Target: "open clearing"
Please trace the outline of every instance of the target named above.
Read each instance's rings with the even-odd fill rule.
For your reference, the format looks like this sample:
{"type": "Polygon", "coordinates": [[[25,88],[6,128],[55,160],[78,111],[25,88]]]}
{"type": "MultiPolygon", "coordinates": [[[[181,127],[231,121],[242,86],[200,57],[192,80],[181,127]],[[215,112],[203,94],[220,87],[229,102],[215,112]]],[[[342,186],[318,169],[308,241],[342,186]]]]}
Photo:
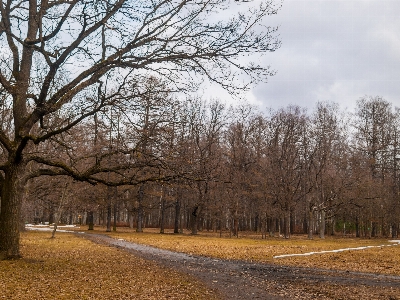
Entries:
{"type": "MultiPolygon", "coordinates": [[[[324,240],[307,240],[302,237],[295,237],[290,240],[271,238],[263,240],[253,236],[240,238],[220,238],[210,233],[202,233],[198,236],[166,234],[161,235],[155,232],[137,233],[130,229],[118,228],[118,232],[105,233],[103,228],[98,228],[90,232],[78,229],[85,232],[79,235],[99,243],[113,245],[131,252],[135,255],[152,261],[169,269],[184,273],[196,278],[207,286],[204,290],[212,296],[222,299],[389,299],[400,299],[400,276],[399,264],[400,246],[387,240],[370,239],[366,240],[347,238],[328,238],[324,240]],[[273,257],[278,255],[313,252],[361,246],[375,246],[363,250],[316,254],[311,256],[298,256],[275,259],[273,257]],[[140,245],[150,245],[156,248],[140,245]],[[391,247],[379,245],[393,245],[391,247]]],[[[58,233],[60,240],[64,234],[58,233]]],[[[196,299],[202,299],[195,295],[191,295],[196,299]]]]}
{"type": "Polygon", "coordinates": [[[96,244],[68,233],[58,233],[55,239],[50,239],[51,232],[24,232],[22,236],[22,251],[23,259],[8,261],[0,261],[0,299],[141,299],[220,299],[215,293],[193,278],[158,265],[153,262],[139,258],[118,249],[96,244]]]}

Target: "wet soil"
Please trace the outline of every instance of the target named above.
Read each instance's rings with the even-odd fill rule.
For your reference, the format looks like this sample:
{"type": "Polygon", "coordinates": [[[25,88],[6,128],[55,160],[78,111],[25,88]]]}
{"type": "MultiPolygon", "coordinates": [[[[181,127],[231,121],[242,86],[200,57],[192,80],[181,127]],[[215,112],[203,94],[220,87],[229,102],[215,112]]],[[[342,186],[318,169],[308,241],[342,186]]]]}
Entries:
{"type": "Polygon", "coordinates": [[[376,274],[295,267],[282,266],[273,264],[255,263],[242,261],[217,259],[165,250],[149,246],[137,244],[120,239],[116,239],[100,234],[79,234],[83,237],[97,243],[105,244],[123,249],[143,258],[154,261],[165,266],[193,276],[204,283],[224,299],[351,299],[400,299],[400,276],[392,276],[376,274]]]}

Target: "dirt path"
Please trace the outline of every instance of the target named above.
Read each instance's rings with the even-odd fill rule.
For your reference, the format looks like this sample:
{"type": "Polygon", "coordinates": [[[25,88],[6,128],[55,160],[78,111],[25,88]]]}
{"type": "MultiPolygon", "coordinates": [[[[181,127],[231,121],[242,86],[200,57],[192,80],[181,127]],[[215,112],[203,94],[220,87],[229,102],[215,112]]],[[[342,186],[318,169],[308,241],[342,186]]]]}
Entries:
{"type": "Polygon", "coordinates": [[[104,243],[133,252],[136,255],[191,275],[206,283],[211,288],[222,295],[224,299],[400,299],[400,276],[392,276],[373,274],[304,268],[289,267],[256,263],[215,259],[175,252],[115,239],[104,235],[92,234],[79,234],[83,237],[98,243],[104,243]]]}

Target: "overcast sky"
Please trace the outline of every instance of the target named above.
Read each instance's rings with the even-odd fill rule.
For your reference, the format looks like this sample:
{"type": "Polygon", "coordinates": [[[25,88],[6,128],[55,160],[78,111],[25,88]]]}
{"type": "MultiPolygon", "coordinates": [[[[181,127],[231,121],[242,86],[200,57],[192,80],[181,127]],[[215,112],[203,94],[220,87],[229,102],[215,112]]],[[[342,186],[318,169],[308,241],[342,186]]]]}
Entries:
{"type": "Polygon", "coordinates": [[[272,68],[277,70],[277,74],[269,79],[268,83],[259,85],[251,91],[248,97],[253,103],[258,103],[262,108],[271,107],[276,109],[293,103],[311,108],[319,101],[333,101],[339,103],[342,109],[354,110],[357,99],[366,95],[371,96],[379,95],[400,108],[400,0],[284,0],[282,8],[276,16],[267,17],[264,22],[267,25],[280,25],[279,29],[282,45],[278,51],[268,54],[263,58],[272,68]]]}

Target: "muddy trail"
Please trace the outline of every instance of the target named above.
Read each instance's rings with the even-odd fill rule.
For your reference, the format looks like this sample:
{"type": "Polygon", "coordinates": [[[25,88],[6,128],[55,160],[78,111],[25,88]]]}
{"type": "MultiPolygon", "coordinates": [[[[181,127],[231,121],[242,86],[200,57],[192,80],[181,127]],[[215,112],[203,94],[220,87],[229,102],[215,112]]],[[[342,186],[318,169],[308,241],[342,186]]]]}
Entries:
{"type": "Polygon", "coordinates": [[[364,273],[284,266],[269,264],[217,259],[175,252],[133,243],[99,234],[78,234],[83,237],[97,243],[105,244],[123,249],[143,258],[190,275],[203,282],[224,299],[400,299],[400,276],[393,276],[364,273]]]}

